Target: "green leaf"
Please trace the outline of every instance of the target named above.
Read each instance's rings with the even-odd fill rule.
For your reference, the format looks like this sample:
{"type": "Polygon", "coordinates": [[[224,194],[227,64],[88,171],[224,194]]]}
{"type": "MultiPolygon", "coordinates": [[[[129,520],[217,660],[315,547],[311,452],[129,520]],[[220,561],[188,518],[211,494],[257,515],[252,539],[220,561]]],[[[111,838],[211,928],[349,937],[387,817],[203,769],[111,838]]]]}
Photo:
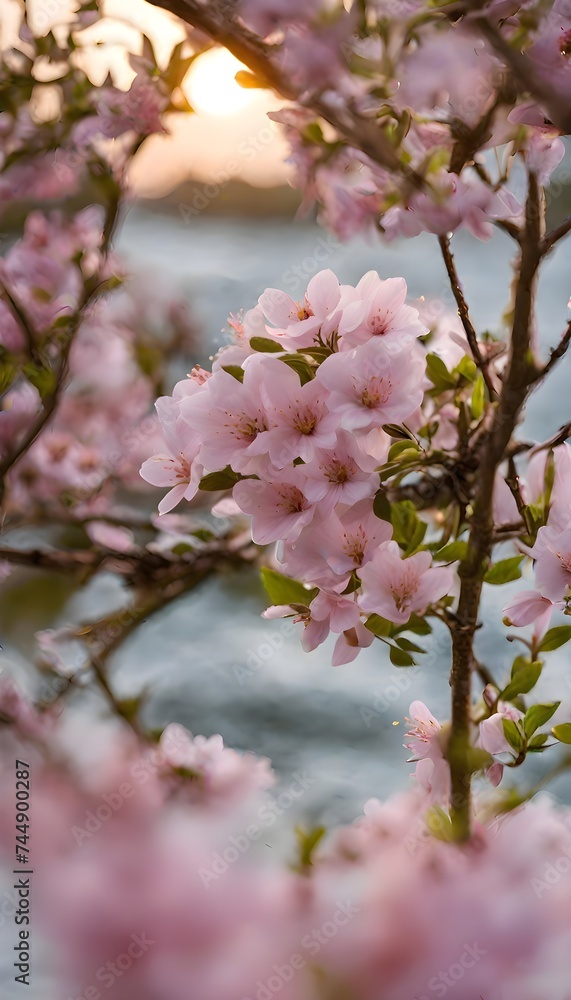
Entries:
{"type": "Polygon", "coordinates": [[[545,744],[549,737],[548,733],[542,733],[535,736],[529,741],[527,748],[529,752],[540,752],[545,744]]]}
{"type": "Polygon", "coordinates": [[[426,523],[420,520],[417,515],[415,507],[412,501],[405,500],[391,504],[391,522],[393,526],[393,530],[394,538],[400,546],[408,550],[411,549],[411,544],[414,540],[416,548],[421,543],[427,528],[426,523]]]}
{"type": "Polygon", "coordinates": [[[560,742],[567,744],[571,744],[571,723],[563,723],[553,727],[551,731],[554,737],[560,742]]]}
{"type": "Polygon", "coordinates": [[[224,371],[231,375],[238,381],[242,383],[243,382],[245,373],[243,368],[238,365],[229,365],[225,366],[222,366],[224,371]]]}
{"type": "Polygon", "coordinates": [[[391,645],[390,648],[390,660],[393,665],[399,667],[409,667],[415,665],[415,661],[411,655],[398,647],[391,645]]]}
{"type": "Polygon", "coordinates": [[[502,718],[504,734],[511,747],[519,754],[524,746],[524,738],[516,722],[510,719],[502,718]]]}
{"type": "Polygon", "coordinates": [[[480,373],[475,383],[471,399],[471,409],[473,418],[478,421],[483,416],[485,402],[484,381],[482,374],[480,373]]]}
{"type": "Polygon", "coordinates": [[[327,829],[323,826],[316,827],[309,831],[297,826],[295,832],[297,840],[298,862],[296,866],[296,870],[301,871],[305,871],[313,865],[313,856],[316,848],[323,838],[327,829]]]}
{"type": "Polygon", "coordinates": [[[418,445],[407,438],[406,440],[400,440],[393,443],[390,448],[388,458],[388,463],[392,463],[399,459],[402,461],[407,460],[413,460],[418,458],[418,445]]]}
{"type": "Polygon", "coordinates": [[[504,690],[500,693],[499,698],[506,701],[512,701],[517,695],[529,692],[536,684],[541,674],[543,665],[541,662],[533,662],[519,669],[504,690]]]}
{"type": "Polygon", "coordinates": [[[376,517],[391,523],[391,506],[388,500],[384,489],[380,489],[375,496],[373,506],[373,511],[376,517]]]}
{"type": "Polygon", "coordinates": [[[428,354],[426,360],[428,377],[438,391],[444,391],[456,387],[456,380],[448,370],[443,360],[437,354],[428,354]]]}
{"type": "Polygon", "coordinates": [[[312,380],[314,376],[313,370],[307,361],[299,354],[282,355],[279,360],[286,364],[298,373],[302,385],[312,380]]]}
{"type": "Polygon", "coordinates": [[[408,430],[401,426],[396,424],[386,424],[381,427],[385,432],[387,434],[391,437],[399,439],[403,439],[410,443],[411,442],[416,443],[412,435],[408,430]]]}
{"type": "Polygon", "coordinates": [[[372,613],[365,622],[365,626],[376,636],[384,638],[391,635],[392,624],[380,616],[372,613]]]}
{"type": "Polygon", "coordinates": [[[417,616],[413,614],[406,625],[401,626],[402,630],[410,631],[418,635],[428,635],[432,633],[432,627],[426,619],[417,616]]]}
{"type": "Polygon", "coordinates": [[[283,346],[270,339],[259,337],[252,337],[249,342],[253,351],[264,353],[277,353],[286,350],[283,346]]]}
{"type": "Polygon", "coordinates": [[[537,729],[546,724],[553,715],[561,703],[559,701],[554,703],[538,704],[530,707],[527,711],[524,718],[524,730],[527,737],[531,737],[537,729]]]}
{"type": "Polygon", "coordinates": [[[475,382],[478,374],[478,369],[473,359],[465,355],[453,371],[469,382],[475,382]]]}
{"type": "Polygon", "coordinates": [[[402,649],[411,652],[422,653],[426,653],[425,649],[424,649],[408,639],[403,637],[395,638],[395,643],[402,649]]]}
{"type": "Polygon", "coordinates": [[[230,489],[243,478],[240,474],[234,472],[229,465],[223,470],[208,474],[201,479],[199,485],[199,490],[210,492],[215,492],[230,489]]]}
{"type": "Polygon", "coordinates": [[[525,556],[518,556],[505,559],[500,561],[491,567],[486,573],[484,577],[484,582],[493,585],[501,585],[519,579],[521,576],[520,565],[525,556]]]}
{"type": "Polygon", "coordinates": [[[307,607],[318,593],[318,588],[308,589],[301,582],[283,575],[276,571],[264,566],[261,571],[261,578],[265,589],[273,605],[295,605],[307,607]]]}
{"type": "Polygon", "coordinates": [[[458,540],[449,543],[439,550],[433,556],[434,560],[448,562],[461,561],[466,557],[468,550],[468,545],[466,541],[458,540]]]}
{"type": "Polygon", "coordinates": [[[557,649],[571,639],[571,626],[563,625],[561,626],[556,626],[548,630],[539,647],[540,652],[552,651],[557,649]]]}

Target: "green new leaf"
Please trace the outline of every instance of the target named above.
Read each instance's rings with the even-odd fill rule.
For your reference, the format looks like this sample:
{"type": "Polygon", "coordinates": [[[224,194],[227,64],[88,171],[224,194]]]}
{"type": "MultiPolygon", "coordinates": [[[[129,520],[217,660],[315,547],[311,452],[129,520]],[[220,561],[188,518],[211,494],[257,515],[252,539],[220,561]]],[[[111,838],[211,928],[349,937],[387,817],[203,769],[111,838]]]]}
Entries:
{"type": "Polygon", "coordinates": [[[484,382],[482,374],[480,373],[475,383],[471,400],[471,409],[473,418],[478,421],[483,416],[485,401],[484,382]]]}
{"type": "Polygon", "coordinates": [[[393,665],[399,667],[409,667],[415,665],[415,661],[409,653],[395,646],[391,645],[390,648],[390,660],[393,665]]]}
{"type": "Polygon", "coordinates": [[[493,585],[501,585],[519,579],[521,576],[520,564],[525,556],[517,556],[499,561],[487,571],[484,577],[484,582],[493,585]]]}
{"type": "Polygon", "coordinates": [[[375,614],[371,614],[365,623],[365,627],[375,635],[383,638],[388,637],[391,633],[392,624],[380,616],[375,614]]]}
{"type": "Polygon", "coordinates": [[[454,370],[454,372],[459,374],[464,379],[469,382],[474,382],[476,379],[478,374],[478,370],[476,365],[472,358],[464,356],[454,370]]]}
{"type": "Polygon", "coordinates": [[[222,366],[224,371],[231,375],[238,381],[242,383],[244,379],[245,374],[244,369],[237,365],[229,365],[225,366],[222,366]]]}
{"type": "Polygon", "coordinates": [[[283,575],[276,571],[264,566],[261,571],[261,578],[265,589],[273,605],[295,605],[307,607],[318,593],[318,588],[306,589],[301,582],[283,575]]]}
{"type": "Polygon", "coordinates": [[[428,635],[432,633],[432,627],[426,619],[417,616],[413,614],[407,623],[399,627],[399,630],[403,630],[410,631],[418,635],[428,635]]]}
{"type": "Polygon", "coordinates": [[[571,626],[564,625],[554,627],[548,630],[539,647],[540,652],[552,651],[557,649],[571,639],[571,626]]]}
{"type": "Polygon", "coordinates": [[[302,385],[312,380],[314,376],[313,370],[307,361],[300,354],[290,354],[288,355],[282,355],[279,360],[286,364],[298,373],[302,385]]]}
{"type": "Polygon", "coordinates": [[[520,668],[504,690],[500,693],[499,698],[505,701],[512,701],[517,695],[529,692],[536,684],[541,674],[543,665],[541,662],[534,662],[520,668]]]}
{"type": "Polygon", "coordinates": [[[407,438],[406,440],[400,440],[395,442],[390,448],[388,458],[388,463],[393,463],[398,460],[403,461],[418,459],[418,445],[407,438]]]}
{"type": "Polygon", "coordinates": [[[380,489],[375,496],[373,506],[373,511],[376,517],[391,523],[391,506],[388,500],[384,489],[380,489]]]}
{"type": "Polygon", "coordinates": [[[458,540],[449,543],[434,554],[434,560],[448,562],[461,561],[466,557],[468,549],[468,545],[466,541],[458,540]]]}
{"type": "Polygon", "coordinates": [[[453,375],[449,372],[443,360],[437,354],[428,354],[426,360],[428,377],[438,391],[444,391],[456,387],[456,380],[453,375]]]}
{"type": "Polygon", "coordinates": [[[386,424],[381,427],[390,437],[401,439],[405,439],[406,441],[415,443],[412,435],[408,430],[401,426],[396,424],[386,424]]]}
{"type": "Polygon", "coordinates": [[[210,492],[215,492],[230,489],[243,478],[240,474],[234,472],[229,465],[223,470],[208,474],[201,479],[199,485],[199,490],[210,492]]]}
{"type": "Polygon", "coordinates": [[[533,752],[541,752],[545,744],[549,737],[547,733],[542,733],[533,737],[529,742],[527,747],[528,751],[533,752]]]}
{"type": "Polygon", "coordinates": [[[538,704],[530,707],[525,715],[523,724],[525,733],[528,738],[532,736],[538,728],[546,724],[553,715],[561,703],[559,701],[554,703],[538,704]]]}
{"type": "Polygon", "coordinates": [[[407,638],[400,637],[395,639],[396,644],[402,649],[411,652],[421,653],[425,653],[425,649],[419,646],[407,638]]]}
{"type": "Polygon", "coordinates": [[[567,744],[571,744],[571,723],[563,723],[552,727],[552,735],[560,742],[567,744]]]}
{"type": "Polygon", "coordinates": [[[277,353],[284,350],[283,346],[281,346],[273,340],[260,337],[252,337],[249,342],[253,351],[264,353],[277,353]]]}
{"type": "Polygon", "coordinates": [[[522,750],[524,746],[524,738],[516,722],[510,719],[502,718],[504,734],[511,747],[519,754],[522,750]]]}
{"type": "Polygon", "coordinates": [[[295,832],[297,840],[298,858],[298,862],[295,868],[299,871],[305,871],[313,865],[313,856],[316,849],[326,833],[326,828],[323,826],[316,827],[309,831],[297,826],[295,832]]]}

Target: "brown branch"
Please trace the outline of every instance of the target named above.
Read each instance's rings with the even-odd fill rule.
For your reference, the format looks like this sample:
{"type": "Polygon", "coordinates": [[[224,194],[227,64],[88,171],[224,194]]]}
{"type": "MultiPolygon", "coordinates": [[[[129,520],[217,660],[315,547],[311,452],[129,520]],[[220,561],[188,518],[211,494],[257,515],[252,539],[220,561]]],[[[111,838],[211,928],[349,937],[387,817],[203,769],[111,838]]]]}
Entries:
{"type": "Polygon", "coordinates": [[[456,269],[453,255],[450,249],[450,239],[446,236],[440,236],[438,239],[451,287],[458,309],[458,313],[465,331],[473,358],[477,366],[481,370],[491,401],[497,400],[497,394],[486,362],[481,353],[476,332],[471,320],[468,306],[461,287],[456,269]]]}
{"type": "Polygon", "coordinates": [[[279,50],[274,46],[269,45],[240,23],[234,20],[229,12],[221,10],[221,5],[214,3],[202,3],[197,0],[148,0],[151,4],[171,12],[208,35],[216,42],[224,46],[255,74],[264,83],[284,98],[308,107],[334,127],[350,144],[361,150],[384,169],[398,173],[410,182],[413,187],[424,187],[424,179],[414,170],[400,161],[390,140],[377,122],[366,117],[354,108],[343,108],[325,101],[321,95],[315,92],[309,93],[293,83],[290,77],[273,58],[279,50]]]}
{"type": "Polygon", "coordinates": [[[571,435],[571,421],[561,427],[558,432],[546,441],[538,445],[532,446],[530,454],[533,455],[543,450],[550,450],[565,442],[571,435]]]}
{"type": "Polygon", "coordinates": [[[478,618],[484,574],[491,556],[494,538],[493,523],[493,492],[496,472],[504,456],[529,390],[529,384],[535,373],[530,347],[537,277],[541,256],[541,243],[544,213],[542,198],[536,176],[530,173],[525,225],[522,240],[518,280],[515,298],[509,360],[498,406],[494,413],[487,439],[479,449],[479,463],[470,529],[468,552],[458,569],[461,582],[458,608],[450,627],[452,638],[452,668],[450,681],[452,689],[452,722],[450,742],[447,752],[451,770],[451,815],[456,836],[465,840],[471,835],[471,770],[470,766],[471,686],[474,661],[473,643],[478,624],[478,618]]]}
{"type": "MultiPolygon", "coordinates": [[[[531,94],[547,113],[551,122],[565,134],[571,133],[571,106],[564,96],[542,79],[527,56],[512,45],[488,17],[480,15],[466,18],[464,23],[474,29],[487,41],[509,69],[521,92],[531,94]]],[[[468,4],[468,9],[480,6],[479,4],[468,4]]]]}
{"type": "Polygon", "coordinates": [[[546,234],[542,242],[542,250],[543,254],[549,253],[556,244],[563,238],[571,232],[571,215],[560,224],[560,225],[550,232],[546,234]]]}
{"type": "Polygon", "coordinates": [[[539,381],[549,374],[558,362],[563,358],[567,351],[571,342],[571,321],[569,321],[567,328],[557,347],[552,348],[549,359],[546,363],[534,376],[533,382],[539,381]]]}

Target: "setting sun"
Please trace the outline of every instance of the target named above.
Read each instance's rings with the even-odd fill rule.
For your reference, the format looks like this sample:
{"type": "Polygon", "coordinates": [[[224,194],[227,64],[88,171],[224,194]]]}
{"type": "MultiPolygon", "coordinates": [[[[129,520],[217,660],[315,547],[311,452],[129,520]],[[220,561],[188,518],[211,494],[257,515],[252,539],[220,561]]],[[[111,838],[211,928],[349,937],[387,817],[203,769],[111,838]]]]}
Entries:
{"type": "Polygon", "coordinates": [[[189,73],[185,86],[190,102],[195,110],[204,114],[219,116],[232,115],[251,105],[256,100],[256,91],[242,88],[235,80],[236,73],[245,68],[231,53],[224,49],[212,49],[197,59],[189,73]]]}

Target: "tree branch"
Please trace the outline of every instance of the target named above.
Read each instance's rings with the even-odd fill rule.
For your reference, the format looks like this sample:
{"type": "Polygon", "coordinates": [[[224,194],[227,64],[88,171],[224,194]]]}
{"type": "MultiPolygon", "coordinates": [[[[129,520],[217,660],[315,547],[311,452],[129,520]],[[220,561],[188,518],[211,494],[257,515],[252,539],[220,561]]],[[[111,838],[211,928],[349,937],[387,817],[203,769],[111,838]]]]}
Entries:
{"type": "Polygon", "coordinates": [[[450,249],[450,239],[446,236],[440,236],[438,239],[453,294],[458,308],[458,312],[467,338],[474,361],[482,373],[491,401],[497,400],[497,393],[489,372],[488,366],[480,351],[476,332],[471,320],[468,306],[461,287],[456,269],[453,255],[450,249]]]}
{"type": "Polygon", "coordinates": [[[571,232],[571,216],[564,220],[560,225],[550,232],[546,234],[542,242],[542,250],[543,254],[548,254],[559,241],[571,232]]]}
{"type": "Polygon", "coordinates": [[[545,365],[534,375],[533,382],[539,381],[549,374],[558,362],[566,353],[571,342],[571,320],[569,322],[565,332],[558,345],[551,351],[549,359],[545,365]]]}

